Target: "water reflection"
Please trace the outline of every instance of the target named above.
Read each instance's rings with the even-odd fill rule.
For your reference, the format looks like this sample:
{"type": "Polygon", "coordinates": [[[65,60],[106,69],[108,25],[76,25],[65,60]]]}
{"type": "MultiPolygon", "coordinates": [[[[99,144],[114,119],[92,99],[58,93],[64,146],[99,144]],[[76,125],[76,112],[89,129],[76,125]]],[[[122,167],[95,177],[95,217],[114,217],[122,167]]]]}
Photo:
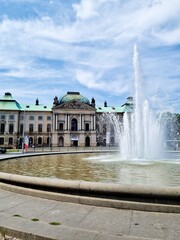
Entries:
{"type": "Polygon", "coordinates": [[[83,180],[87,181],[110,182],[126,184],[137,185],[166,186],[180,186],[180,161],[178,155],[172,157],[174,159],[154,160],[144,160],[136,159],[128,161],[121,159],[118,154],[95,154],[72,154],[57,155],[19,158],[13,160],[3,161],[0,162],[0,171],[10,173],[32,176],[56,178],[71,180],[83,180]]]}

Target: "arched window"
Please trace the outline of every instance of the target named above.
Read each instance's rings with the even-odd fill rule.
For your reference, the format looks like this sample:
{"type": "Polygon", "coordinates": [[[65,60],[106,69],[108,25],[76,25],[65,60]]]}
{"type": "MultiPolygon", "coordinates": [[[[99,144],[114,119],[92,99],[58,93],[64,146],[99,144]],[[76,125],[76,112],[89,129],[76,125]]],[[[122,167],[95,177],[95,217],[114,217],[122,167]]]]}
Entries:
{"type": "Polygon", "coordinates": [[[13,138],[10,137],[8,143],[9,145],[13,145],[13,138]]]}
{"type": "Polygon", "coordinates": [[[47,137],[47,145],[50,146],[51,144],[51,138],[49,137],[47,137]]]}
{"type": "Polygon", "coordinates": [[[87,136],[85,139],[85,146],[90,146],[90,137],[87,136]]]}
{"type": "Polygon", "coordinates": [[[14,124],[10,123],[12,124],[9,124],[9,132],[11,135],[14,131],[14,124]]]}
{"type": "Polygon", "coordinates": [[[59,137],[59,146],[63,147],[64,145],[64,139],[61,135],[61,137],[59,137]]]}
{"type": "Polygon", "coordinates": [[[59,131],[63,131],[63,123],[60,123],[59,126],[59,131]]]}
{"type": "Polygon", "coordinates": [[[33,138],[31,136],[29,139],[29,142],[30,148],[33,144],[33,138]]]}
{"type": "Polygon", "coordinates": [[[73,118],[71,122],[71,131],[77,131],[78,129],[78,124],[77,119],[73,118]]]}
{"type": "Polygon", "coordinates": [[[103,124],[103,134],[106,134],[106,130],[107,130],[106,124],[103,124]]]}
{"type": "Polygon", "coordinates": [[[42,137],[38,137],[38,145],[42,145],[42,137]]]}
{"type": "Polygon", "coordinates": [[[89,131],[89,123],[86,123],[85,126],[85,131],[89,131]]]}

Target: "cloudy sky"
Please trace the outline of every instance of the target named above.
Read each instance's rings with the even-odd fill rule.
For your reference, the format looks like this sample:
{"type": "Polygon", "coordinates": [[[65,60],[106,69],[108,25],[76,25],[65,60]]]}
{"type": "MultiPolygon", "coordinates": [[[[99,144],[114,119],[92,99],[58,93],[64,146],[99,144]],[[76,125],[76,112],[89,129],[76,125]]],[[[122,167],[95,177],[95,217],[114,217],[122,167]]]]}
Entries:
{"type": "Polygon", "coordinates": [[[108,105],[118,106],[123,104],[128,96],[134,96],[133,46],[137,43],[139,51],[143,83],[143,91],[152,105],[165,110],[180,112],[180,11],[180,0],[174,0],[0,0],[0,93],[1,97],[7,92],[11,92],[14,98],[21,103],[34,103],[37,96],[41,103],[51,105],[56,94],[59,98],[68,91],[78,91],[90,99],[94,96],[97,105],[102,105],[106,99],[108,105]]]}

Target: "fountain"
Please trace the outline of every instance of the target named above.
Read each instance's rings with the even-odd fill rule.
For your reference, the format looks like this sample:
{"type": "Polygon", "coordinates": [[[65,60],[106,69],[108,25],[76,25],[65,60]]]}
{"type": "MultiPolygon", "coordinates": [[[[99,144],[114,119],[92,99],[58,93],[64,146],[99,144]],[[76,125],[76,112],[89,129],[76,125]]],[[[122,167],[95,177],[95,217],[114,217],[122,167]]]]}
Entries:
{"type": "MultiPolygon", "coordinates": [[[[158,115],[150,109],[148,100],[143,96],[142,82],[139,60],[139,55],[137,46],[135,44],[134,49],[134,57],[133,61],[134,65],[135,81],[135,94],[134,109],[133,113],[124,112],[122,124],[117,116],[115,114],[109,113],[104,114],[104,117],[109,120],[108,122],[113,125],[119,143],[121,156],[124,159],[158,159],[161,155],[163,143],[163,129],[161,124],[161,115],[158,115]]],[[[106,138],[109,139],[109,133],[108,131],[106,138]]]]}

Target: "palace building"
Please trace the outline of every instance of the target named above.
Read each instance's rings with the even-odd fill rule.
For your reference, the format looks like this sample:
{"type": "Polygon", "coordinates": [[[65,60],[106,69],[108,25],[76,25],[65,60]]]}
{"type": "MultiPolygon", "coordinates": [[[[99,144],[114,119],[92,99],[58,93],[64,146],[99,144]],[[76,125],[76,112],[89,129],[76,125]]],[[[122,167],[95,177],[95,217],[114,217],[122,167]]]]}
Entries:
{"type": "Polygon", "coordinates": [[[36,99],[35,104],[31,104],[27,105],[18,103],[13,97],[11,93],[7,92],[0,100],[0,147],[13,148],[21,148],[23,140],[27,137],[29,146],[53,146],[68,147],[72,146],[83,147],[89,146],[94,147],[98,145],[107,145],[107,130],[108,132],[108,144],[112,145],[116,144],[115,134],[113,126],[109,125],[103,115],[107,113],[112,113],[117,115],[121,122],[124,112],[132,112],[133,108],[132,96],[128,98],[126,103],[118,107],[109,107],[105,101],[104,106],[96,106],[95,100],[93,97],[90,102],[89,99],[83,96],[78,92],[68,92],[62,98],[54,97],[53,105],[49,106],[40,104],[38,99],[36,99]]]}

